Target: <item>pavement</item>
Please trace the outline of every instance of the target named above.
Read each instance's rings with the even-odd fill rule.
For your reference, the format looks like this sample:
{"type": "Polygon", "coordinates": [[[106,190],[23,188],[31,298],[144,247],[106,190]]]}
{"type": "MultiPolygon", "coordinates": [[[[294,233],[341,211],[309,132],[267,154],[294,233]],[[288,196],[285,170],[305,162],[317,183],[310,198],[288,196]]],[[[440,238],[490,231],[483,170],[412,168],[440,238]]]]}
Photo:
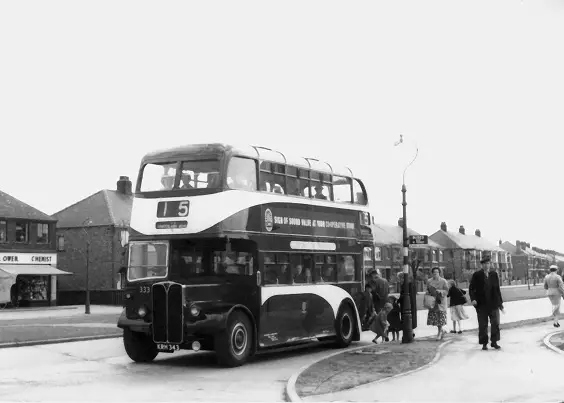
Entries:
{"type": "MultiPolygon", "coordinates": [[[[362,368],[352,362],[347,365],[352,368],[351,376],[348,380],[345,371],[350,370],[342,365],[343,371],[334,371],[335,365],[335,360],[328,360],[325,370],[318,362],[303,368],[292,376],[287,385],[287,392],[288,400],[295,401],[343,401],[374,401],[376,392],[381,386],[382,382],[390,382],[382,379],[395,374],[390,368],[397,365],[394,355],[381,353],[375,356],[381,361],[379,365],[384,369],[380,374],[376,373],[378,369],[372,368],[371,380],[366,378],[366,382],[377,381],[371,392],[364,392],[361,397],[355,398],[357,390],[365,390],[371,386],[357,386],[362,380],[358,375],[362,368]],[[317,384],[306,386],[299,377],[312,378],[307,372],[311,370],[317,372],[317,384]],[[327,382],[331,383],[329,388],[333,388],[340,383],[345,388],[355,387],[336,393],[318,393],[328,389],[327,382]],[[312,390],[317,387],[316,396],[308,396],[312,390]],[[327,381],[320,380],[323,376],[318,373],[326,373],[327,381]]],[[[506,314],[501,314],[502,331],[501,331],[502,343],[514,333],[515,329],[503,329],[508,326],[512,327],[521,324],[534,324],[545,332],[539,336],[542,344],[542,339],[548,332],[556,330],[551,323],[542,323],[548,320],[551,310],[550,302],[546,298],[542,299],[522,300],[504,303],[506,314]]],[[[470,351],[482,352],[477,342],[477,321],[476,312],[473,307],[465,307],[470,318],[463,322],[464,333],[460,335],[446,334],[444,341],[452,340],[453,343],[462,340],[467,344],[472,345],[470,351]]],[[[417,340],[424,338],[436,336],[436,327],[426,326],[427,311],[418,311],[418,326],[415,330],[417,340]]],[[[408,371],[426,365],[431,361],[428,354],[423,350],[426,359],[404,370],[408,371]]],[[[460,367],[464,366],[464,379],[468,380],[466,368],[466,358],[461,357],[462,361],[457,364],[450,371],[460,371],[460,367]]],[[[393,343],[385,343],[377,346],[381,351],[394,350],[393,343]]],[[[369,342],[373,337],[373,332],[364,332],[361,339],[363,343],[369,342]]],[[[398,401],[398,391],[394,399],[391,394],[382,399],[378,396],[377,400],[390,401],[398,401]]],[[[453,347],[450,345],[444,349],[444,354],[450,354],[453,347]]],[[[418,400],[411,396],[404,398],[402,394],[400,400],[418,400]]],[[[447,329],[453,326],[448,313],[447,329]]],[[[455,397],[445,395],[444,399],[457,401],[455,397]]],[[[437,397],[430,397],[429,400],[441,400],[437,397]]],[[[522,360],[517,356],[512,359],[522,360]]],[[[337,353],[335,354],[347,354],[347,352],[337,353]]],[[[406,377],[411,379],[411,374],[406,377]]],[[[440,343],[436,342],[438,347],[440,343]]]]}
{"type": "Polygon", "coordinates": [[[25,345],[65,342],[77,340],[86,340],[110,337],[121,337],[122,333],[121,329],[117,328],[117,320],[123,307],[92,305],[90,314],[84,314],[84,306],[76,306],[45,309],[20,309],[0,311],[0,348],[13,347],[25,345]]]}
{"type": "MultiPolygon", "coordinates": [[[[530,288],[526,285],[519,285],[503,286],[501,287],[502,297],[505,302],[510,302],[514,301],[541,298],[546,298],[546,292],[542,284],[533,285],[531,282],[530,288]]],[[[423,300],[425,292],[418,292],[416,297],[418,310],[427,311],[424,307],[423,300]]],[[[392,295],[399,296],[399,293],[391,293],[392,295]]],[[[466,306],[470,306],[469,302],[466,306]]],[[[467,288],[464,289],[468,292],[467,288]]]]}
{"type": "Polygon", "coordinates": [[[434,365],[412,373],[406,376],[391,378],[383,382],[368,384],[355,388],[333,393],[306,397],[302,401],[381,401],[446,402],[457,401],[472,402],[495,401],[528,402],[560,402],[564,400],[564,390],[559,379],[560,370],[564,363],[564,355],[556,353],[546,347],[543,341],[548,334],[554,331],[552,324],[547,322],[534,325],[519,327],[503,332],[500,344],[503,349],[482,351],[477,342],[476,334],[469,333],[450,337],[454,340],[442,349],[441,357],[434,365]]]}

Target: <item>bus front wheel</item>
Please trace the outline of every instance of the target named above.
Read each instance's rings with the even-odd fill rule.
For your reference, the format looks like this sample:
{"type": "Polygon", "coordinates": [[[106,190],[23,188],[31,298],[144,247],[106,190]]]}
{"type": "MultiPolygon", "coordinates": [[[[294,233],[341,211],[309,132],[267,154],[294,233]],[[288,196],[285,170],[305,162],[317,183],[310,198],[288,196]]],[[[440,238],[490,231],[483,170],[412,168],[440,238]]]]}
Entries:
{"type": "Polygon", "coordinates": [[[157,347],[149,335],[138,332],[134,332],[126,328],[123,335],[123,341],[126,353],[134,362],[152,362],[158,354],[157,347]]]}
{"type": "Polygon", "coordinates": [[[235,367],[243,365],[247,360],[250,355],[252,349],[253,335],[253,327],[247,315],[240,311],[235,311],[229,316],[226,329],[217,335],[215,339],[215,349],[218,361],[220,365],[228,367],[235,367]]]}
{"type": "Polygon", "coordinates": [[[340,348],[344,348],[349,346],[352,341],[354,333],[355,320],[353,316],[353,312],[349,305],[345,303],[341,308],[338,313],[335,325],[336,337],[336,346],[340,348]]]}

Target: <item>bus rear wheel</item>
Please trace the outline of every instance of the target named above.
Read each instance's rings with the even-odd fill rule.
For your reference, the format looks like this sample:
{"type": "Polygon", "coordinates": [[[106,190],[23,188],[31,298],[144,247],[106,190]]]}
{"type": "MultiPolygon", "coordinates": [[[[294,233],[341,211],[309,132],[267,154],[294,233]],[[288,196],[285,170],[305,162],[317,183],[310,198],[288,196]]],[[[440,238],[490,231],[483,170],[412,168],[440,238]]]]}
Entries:
{"type": "Polygon", "coordinates": [[[220,365],[228,367],[235,367],[243,365],[249,357],[252,351],[253,335],[253,330],[252,325],[247,315],[240,311],[236,311],[229,316],[226,329],[224,330],[215,337],[215,349],[218,361],[220,365]]]}
{"type": "Polygon", "coordinates": [[[341,308],[338,313],[337,318],[335,323],[336,339],[336,346],[340,348],[348,347],[351,343],[354,335],[354,331],[355,321],[352,310],[348,304],[344,304],[341,308]]]}
{"type": "Polygon", "coordinates": [[[123,341],[126,353],[134,362],[152,362],[158,354],[157,346],[150,337],[149,335],[139,332],[134,332],[126,328],[123,335],[123,341]]]}

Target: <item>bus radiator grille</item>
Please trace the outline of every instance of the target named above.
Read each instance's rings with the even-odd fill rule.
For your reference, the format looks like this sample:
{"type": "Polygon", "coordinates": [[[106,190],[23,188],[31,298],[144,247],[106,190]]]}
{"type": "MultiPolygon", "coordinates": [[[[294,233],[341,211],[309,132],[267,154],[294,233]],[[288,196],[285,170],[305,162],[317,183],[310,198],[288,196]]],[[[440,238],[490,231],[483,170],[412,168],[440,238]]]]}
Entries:
{"type": "Polygon", "coordinates": [[[183,301],[182,286],[179,284],[172,284],[168,291],[168,341],[171,343],[180,344],[183,340],[183,301]]]}
{"type": "Polygon", "coordinates": [[[164,284],[153,284],[153,310],[152,314],[153,320],[153,340],[158,343],[167,342],[167,293],[164,284]]]}

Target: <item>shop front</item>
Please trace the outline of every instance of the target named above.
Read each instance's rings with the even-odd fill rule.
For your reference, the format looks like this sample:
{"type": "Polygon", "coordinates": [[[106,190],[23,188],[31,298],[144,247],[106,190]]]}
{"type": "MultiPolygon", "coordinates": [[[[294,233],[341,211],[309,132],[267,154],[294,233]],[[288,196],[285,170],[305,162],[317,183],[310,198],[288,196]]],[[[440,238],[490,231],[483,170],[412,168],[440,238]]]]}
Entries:
{"type": "Polygon", "coordinates": [[[71,273],[59,270],[56,266],[57,262],[57,253],[0,253],[0,304],[5,303],[11,303],[12,306],[27,307],[56,305],[56,298],[57,276],[62,275],[70,275],[71,273]]]}

